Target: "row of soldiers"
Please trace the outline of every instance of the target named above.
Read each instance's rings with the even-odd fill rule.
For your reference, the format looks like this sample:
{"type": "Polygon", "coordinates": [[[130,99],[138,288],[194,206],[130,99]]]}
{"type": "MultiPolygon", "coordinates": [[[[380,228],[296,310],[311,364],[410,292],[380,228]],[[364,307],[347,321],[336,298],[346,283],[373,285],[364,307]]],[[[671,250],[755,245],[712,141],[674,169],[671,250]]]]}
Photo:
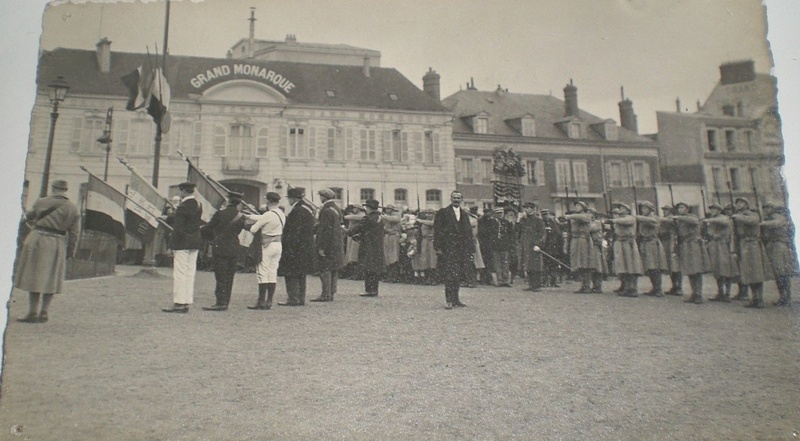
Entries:
{"type": "Polygon", "coordinates": [[[657,216],[654,205],[646,201],[639,204],[636,215],[627,204],[617,203],[610,219],[591,209],[582,200],[574,203],[575,211],[565,216],[570,221],[570,263],[582,282],[578,293],[600,292],[603,275],[613,273],[621,280],[617,292],[620,296],[638,297],[637,281],[639,276],[645,275],[650,279],[651,289],[646,295],[663,296],[662,274],[669,273],[672,286],[666,294],[683,296],[682,277],[688,276],[691,292],[686,303],[702,304],[703,274],[712,273],[717,282],[717,294],[709,300],[731,302],[731,286],[735,281],[740,286],[736,300],[750,300],[746,307],[764,308],[763,292],[764,282],[775,279],[780,296],[776,306],[791,306],[790,278],[798,272],[793,246],[793,227],[784,208],[768,203],[763,206],[764,218],[751,209],[748,199],[740,197],[730,206],[722,208],[718,203],[709,206],[710,215],[702,219],[689,211],[689,205],[684,202],[663,206],[664,216],[657,216]],[[611,246],[603,246],[609,242],[603,237],[610,237],[611,246]]]}

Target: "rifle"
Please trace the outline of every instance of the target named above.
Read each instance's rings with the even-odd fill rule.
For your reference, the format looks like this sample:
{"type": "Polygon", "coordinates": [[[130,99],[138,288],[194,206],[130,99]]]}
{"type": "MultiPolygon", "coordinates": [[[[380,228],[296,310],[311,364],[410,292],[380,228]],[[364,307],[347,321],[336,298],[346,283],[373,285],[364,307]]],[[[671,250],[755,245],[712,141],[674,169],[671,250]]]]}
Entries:
{"type": "Polygon", "coordinates": [[[635,215],[639,215],[638,208],[638,200],[636,186],[634,186],[636,185],[632,186],[634,197],[634,213],[635,215]]]}
{"type": "Polygon", "coordinates": [[[753,170],[753,167],[749,167],[749,170],[751,179],[752,189],[754,194],[756,206],[756,211],[759,217],[759,221],[762,221],[761,207],[759,199],[759,196],[756,188],[753,170]]]}
{"type": "Polygon", "coordinates": [[[675,206],[674,197],[672,183],[668,183],[668,187],[670,194],[670,202],[673,209],[673,211],[675,206]]]}

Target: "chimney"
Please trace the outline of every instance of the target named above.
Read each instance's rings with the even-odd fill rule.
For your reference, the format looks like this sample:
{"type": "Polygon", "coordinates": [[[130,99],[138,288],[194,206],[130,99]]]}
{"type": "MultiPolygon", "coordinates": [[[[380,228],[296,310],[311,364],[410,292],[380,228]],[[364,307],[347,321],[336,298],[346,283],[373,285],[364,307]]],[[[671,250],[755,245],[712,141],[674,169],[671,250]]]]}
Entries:
{"type": "Polygon", "coordinates": [[[477,90],[474,85],[474,79],[472,76],[469,83],[467,83],[467,90],[477,90]]]}
{"type": "Polygon", "coordinates": [[[676,98],[676,109],[677,113],[681,113],[681,110],[682,112],[680,97],[676,98]]]}
{"type": "Polygon", "coordinates": [[[250,23],[248,48],[249,58],[253,58],[255,50],[254,45],[255,22],[256,20],[254,15],[255,7],[250,7],[251,15],[249,19],[250,23]]]}
{"type": "Polygon", "coordinates": [[[739,61],[722,64],[719,68],[720,70],[720,74],[721,84],[724,85],[743,82],[753,81],[755,77],[754,61],[750,60],[746,60],[744,61],[739,61]]]}
{"type": "Polygon", "coordinates": [[[638,134],[638,128],[637,117],[634,112],[632,101],[630,99],[626,99],[624,95],[624,90],[621,86],[621,101],[618,103],[620,115],[620,124],[622,127],[632,131],[638,134]]]}
{"type": "Polygon", "coordinates": [[[369,77],[371,76],[370,69],[370,57],[365,55],[364,60],[363,69],[363,73],[365,77],[369,77]]]}
{"type": "Polygon", "coordinates": [[[110,72],[111,64],[111,54],[110,49],[111,41],[104,37],[96,44],[96,57],[98,65],[99,71],[102,73],[106,73],[110,72]]]}
{"type": "Polygon", "coordinates": [[[577,95],[577,87],[574,86],[572,78],[570,79],[570,83],[563,89],[564,93],[565,101],[565,116],[578,116],[579,111],[577,95]]]}
{"type": "Polygon", "coordinates": [[[297,42],[296,35],[294,34],[287,34],[285,41],[288,44],[294,44],[297,42]]]}
{"type": "Polygon", "coordinates": [[[429,70],[423,77],[423,91],[437,101],[440,101],[440,75],[434,71],[429,66],[429,70]]]}

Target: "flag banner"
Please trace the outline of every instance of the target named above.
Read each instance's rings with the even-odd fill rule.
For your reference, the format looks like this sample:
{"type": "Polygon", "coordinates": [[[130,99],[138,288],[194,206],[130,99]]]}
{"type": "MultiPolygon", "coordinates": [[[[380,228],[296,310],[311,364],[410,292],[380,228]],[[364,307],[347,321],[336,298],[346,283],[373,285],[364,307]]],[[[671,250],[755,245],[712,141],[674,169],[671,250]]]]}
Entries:
{"type": "Polygon", "coordinates": [[[521,189],[523,185],[509,182],[497,181],[493,181],[493,190],[495,199],[502,200],[509,200],[507,199],[519,200],[521,196],[521,189]]]}
{"type": "Polygon", "coordinates": [[[120,242],[124,242],[126,230],[124,225],[125,219],[124,209],[125,203],[125,195],[93,175],[89,174],[86,204],[85,223],[85,229],[107,233],[117,238],[120,242]]]}
{"type": "Polygon", "coordinates": [[[145,57],[141,66],[131,72],[121,77],[122,83],[128,88],[129,94],[128,101],[126,105],[126,110],[133,111],[145,107],[150,94],[153,81],[153,69],[150,63],[149,55],[145,57]]]}
{"type": "Polygon", "coordinates": [[[127,190],[128,199],[125,204],[125,224],[127,232],[136,238],[144,242],[152,240],[159,225],[158,218],[161,214],[167,200],[154,188],[150,185],[139,175],[132,170],[130,183],[127,190]]]}
{"type": "Polygon", "coordinates": [[[199,170],[190,163],[188,163],[189,167],[187,181],[194,183],[196,186],[194,194],[195,197],[202,207],[202,214],[201,218],[204,222],[208,222],[213,214],[224,205],[226,200],[224,192],[220,191],[218,184],[214,183],[203,175],[199,170]]]}
{"type": "Polygon", "coordinates": [[[147,105],[147,112],[153,119],[156,124],[160,124],[163,133],[168,133],[170,125],[170,119],[168,111],[171,99],[171,90],[161,68],[155,68],[153,75],[151,91],[147,105]]]}

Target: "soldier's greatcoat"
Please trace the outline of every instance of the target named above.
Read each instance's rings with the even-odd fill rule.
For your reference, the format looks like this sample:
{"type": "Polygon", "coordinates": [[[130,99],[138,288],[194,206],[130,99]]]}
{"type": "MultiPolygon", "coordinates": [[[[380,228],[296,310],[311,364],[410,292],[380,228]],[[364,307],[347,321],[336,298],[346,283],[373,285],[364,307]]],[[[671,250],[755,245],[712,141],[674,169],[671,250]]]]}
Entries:
{"type": "Polygon", "coordinates": [[[677,231],[676,244],[678,251],[678,256],[680,272],[688,276],[705,273],[709,271],[709,258],[707,250],[701,236],[700,225],[700,219],[693,215],[677,215],[673,217],[677,224],[677,231]]]}
{"type": "Polygon", "coordinates": [[[669,263],[662,243],[659,237],[660,223],[660,219],[654,215],[644,216],[636,216],[638,228],[638,236],[637,240],[639,248],[642,264],[642,268],[645,272],[652,271],[667,272],[669,269],[669,263]]]}
{"type": "Polygon", "coordinates": [[[708,237],[707,248],[710,260],[710,270],[716,279],[721,277],[732,278],[738,277],[739,273],[738,266],[734,256],[735,252],[732,239],[733,233],[733,223],[729,216],[722,215],[707,219],[708,228],[707,233],[708,237]]]}
{"type": "Polygon", "coordinates": [[[594,255],[593,241],[590,234],[592,218],[592,214],[588,213],[575,213],[564,216],[569,220],[571,230],[570,253],[570,265],[573,271],[588,269],[595,269],[596,265],[594,261],[594,255]]]}
{"type": "Polygon", "coordinates": [[[594,257],[596,264],[594,270],[604,274],[610,274],[610,270],[606,253],[606,251],[603,245],[604,241],[603,232],[603,224],[601,220],[597,219],[592,221],[590,228],[590,234],[592,238],[595,257],[594,257]]]}
{"type": "Polygon", "coordinates": [[[754,284],[773,279],[773,274],[769,259],[766,254],[766,250],[761,240],[760,220],[758,214],[748,210],[745,210],[732,216],[734,220],[735,229],[738,240],[739,248],[739,258],[740,280],[742,284],[754,284]]]}
{"type": "Polygon", "coordinates": [[[667,259],[668,269],[669,272],[674,273],[680,272],[680,266],[677,254],[677,226],[675,222],[672,218],[667,218],[663,217],[659,218],[660,222],[658,237],[661,242],[667,259]]]}
{"type": "Polygon", "coordinates": [[[642,263],[636,239],[637,222],[635,217],[631,215],[626,215],[612,220],[615,225],[615,238],[613,246],[614,256],[614,273],[618,275],[625,274],[642,274],[642,263]]]}
{"type": "Polygon", "coordinates": [[[543,258],[542,253],[533,251],[535,246],[543,248],[546,234],[544,221],[540,217],[533,215],[529,215],[521,220],[518,224],[520,230],[521,242],[521,262],[522,270],[532,272],[540,272],[544,271],[543,258]]]}
{"type": "Polygon", "coordinates": [[[31,210],[26,213],[26,220],[32,225],[33,229],[26,238],[19,256],[14,279],[14,287],[31,292],[52,294],[61,293],[65,275],[68,252],[73,250],[78,237],[80,221],[80,215],[77,207],[64,196],[56,195],[38,199],[34,204],[31,210]]]}
{"type": "Polygon", "coordinates": [[[792,227],[786,217],[780,214],[775,213],[766,217],[761,224],[761,236],[775,276],[792,276],[797,274],[797,262],[790,246],[792,238],[790,228],[792,227]]]}

